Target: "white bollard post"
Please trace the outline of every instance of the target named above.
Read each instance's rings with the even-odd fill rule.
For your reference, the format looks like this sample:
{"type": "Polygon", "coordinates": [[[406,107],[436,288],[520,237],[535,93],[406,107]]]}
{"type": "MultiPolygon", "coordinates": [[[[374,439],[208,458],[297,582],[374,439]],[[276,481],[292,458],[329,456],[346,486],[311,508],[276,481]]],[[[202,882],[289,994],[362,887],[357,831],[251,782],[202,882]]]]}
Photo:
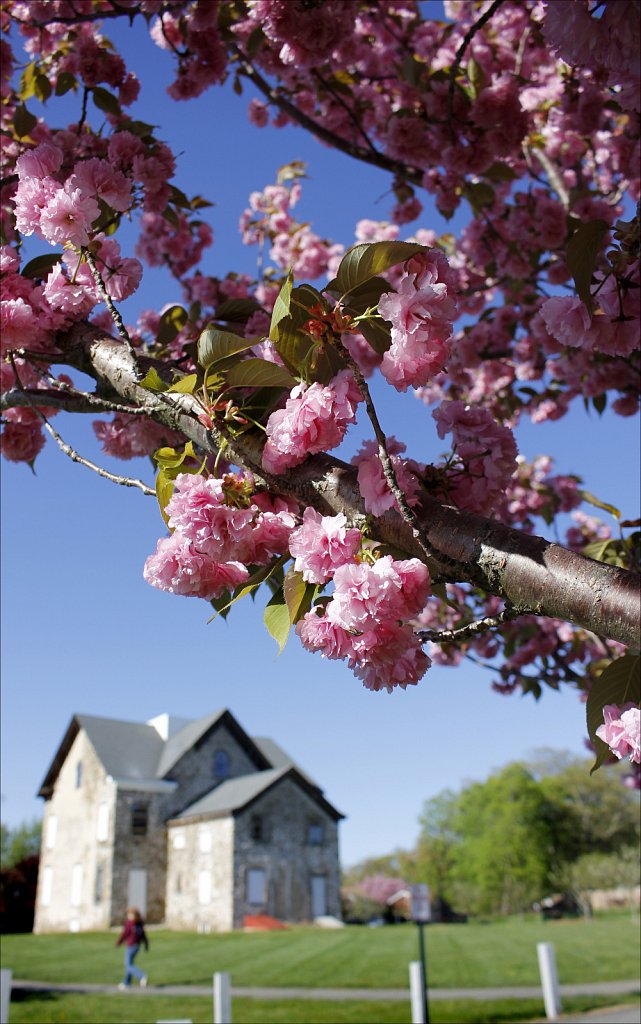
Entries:
{"type": "Polygon", "coordinates": [[[537,953],[542,986],[545,1010],[548,1019],[556,1019],[561,1013],[561,1003],[554,948],[553,944],[548,942],[537,943],[537,953]]]}
{"type": "Polygon", "coordinates": [[[214,1024],[232,1024],[231,993],[231,982],[229,973],[221,972],[216,972],[213,976],[214,1008],[214,1024]]]}
{"type": "Polygon", "coordinates": [[[409,965],[411,1010],[411,1016],[412,1024],[426,1024],[424,1012],[424,984],[422,963],[419,961],[412,961],[409,965]]]}
{"type": "Polygon", "coordinates": [[[9,1020],[9,1010],[12,982],[12,971],[9,969],[2,969],[0,972],[0,1024],[8,1024],[9,1020]]]}

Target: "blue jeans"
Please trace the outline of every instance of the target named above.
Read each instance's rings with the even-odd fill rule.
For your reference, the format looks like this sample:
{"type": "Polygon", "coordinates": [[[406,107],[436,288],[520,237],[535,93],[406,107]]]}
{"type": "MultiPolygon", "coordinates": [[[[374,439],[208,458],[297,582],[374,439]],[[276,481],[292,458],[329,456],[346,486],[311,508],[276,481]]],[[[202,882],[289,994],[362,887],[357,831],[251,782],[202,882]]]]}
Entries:
{"type": "Polygon", "coordinates": [[[140,950],[140,945],[136,945],[126,946],[125,951],[125,966],[124,985],[130,985],[132,976],[136,977],[140,980],[145,977],[144,973],[134,964],[134,960],[140,950]]]}

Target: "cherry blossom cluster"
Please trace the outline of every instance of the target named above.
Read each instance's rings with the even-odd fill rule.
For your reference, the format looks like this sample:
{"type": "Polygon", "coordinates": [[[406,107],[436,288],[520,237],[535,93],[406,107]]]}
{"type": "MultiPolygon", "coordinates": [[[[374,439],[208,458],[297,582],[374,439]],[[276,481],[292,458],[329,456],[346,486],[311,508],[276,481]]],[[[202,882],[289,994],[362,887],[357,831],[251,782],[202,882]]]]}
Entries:
{"type": "MultiPolygon", "coordinates": [[[[408,622],[421,611],[430,593],[430,577],[426,566],[417,559],[395,560],[387,554],[374,560],[346,561],[336,567],[328,556],[324,558],[321,573],[333,581],[333,595],[323,608],[320,604],[306,614],[296,626],[296,631],[304,647],[329,659],[344,660],[368,689],[392,691],[393,687],[417,683],[431,665],[413,628],[408,622]]],[[[293,537],[293,543],[302,546],[304,541],[311,542],[324,530],[331,531],[330,539],[322,544],[325,549],[355,543],[344,526],[328,523],[315,512],[293,537]]],[[[298,556],[297,564],[306,565],[309,559],[298,556]]]]}
{"type": "Polygon", "coordinates": [[[165,509],[171,536],[159,539],[155,553],[146,560],[143,577],[153,586],[177,594],[211,600],[233,590],[249,578],[248,565],[262,565],[286,551],[290,533],[295,525],[295,506],[283,499],[272,499],[266,492],[255,493],[253,476],[247,473],[231,473],[219,478],[206,478],[196,474],[179,474],[175,482],[175,490],[165,509]]]}
{"type": "Polygon", "coordinates": [[[279,409],[272,413],[266,425],[267,440],[263,450],[262,459],[263,467],[270,473],[279,474],[301,463],[309,455],[335,448],[342,440],[349,424],[354,422],[358,404],[363,399],[350,370],[339,371],[327,387],[315,382],[308,386],[302,383],[294,387],[283,409],[279,409]]]}
{"type": "Polygon", "coordinates": [[[285,183],[269,185],[261,192],[253,192],[249,198],[249,206],[241,216],[239,226],[243,242],[249,245],[270,243],[269,257],[280,270],[286,272],[291,268],[296,275],[308,279],[315,279],[326,273],[336,262],[344,250],[342,245],[334,245],[320,238],[307,224],[298,222],[290,212],[300,200],[301,186],[299,180],[294,180],[289,186],[285,183]]]}

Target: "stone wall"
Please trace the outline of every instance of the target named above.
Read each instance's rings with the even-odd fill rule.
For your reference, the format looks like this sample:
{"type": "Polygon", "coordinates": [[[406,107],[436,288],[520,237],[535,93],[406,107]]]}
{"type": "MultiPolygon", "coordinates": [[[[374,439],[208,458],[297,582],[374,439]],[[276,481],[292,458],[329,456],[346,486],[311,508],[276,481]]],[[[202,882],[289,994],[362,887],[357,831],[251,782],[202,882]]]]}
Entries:
{"type": "Polygon", "coordinates": [[[184,755],[169,772],[166,777],[180,784],[173,798],[169,798],[165,806],[166,819],[171,818],[213,789],[221,780],[214,776],[214,757],[217,751],[224,751],[229,757],[229,779],[253,773],[257,770],[256,766],[238,742],[223,725],[216,727],[184,755]]]}
{"type": "Polygon", "coordinates": [[[166,926],[173,929],[205,931],[230,931],[233,927],[232,900],[233,870],[234,819],[227,818],[170,825],[168,832],[166,907],[166,926]]]}
{"type": "Polygon", "coordinates": [[[112,907],[110,925],[123,923],[130,900],[129,889],[130,870],[146,871],[146,901],[145,920],[149,923],[159,923],[164,920],[165,907],[166,853],[167,848],[165,818],[167,795],[140,790],[119,788],[116,803],[113,860],[113,886],[112,907]],[[145,835],[137,835],[132,833],[132,813],[135,807],[147,807],[147,830],[145,835]]]}
{"type": "Polygon", "coordinates": [[[317,803],[292,780],[285,778],[236,816],[234,876],[234,927],[242,927],[245,915],[263,913],[284,921],[299,922],[312,920],[311,886],[313,876],[325,878],[326,914],[340,917],[340,878],[337,823],[319,807],[317,803]],[[260,903],[251,903],[248,898],[248,873],[253,870],[265,871],[265,899],[260,903]],[[322,842],[310,842],[309,826],[321,826],[322,842]],[[261,828],[263,838],[254,838],[261,828]]]}
{"type": "Polygon", "coordinates": [[[106,928],[111,922],[111,862],[113,853],[115,788],[108,779],[85,733],[80,730],[58,775],[52,797],[46,802],[43,823],[43,836],[36,905],[34,932],[77,931],[106,928]],[[98,841],[99,827],[102,838],[98,841]]]}

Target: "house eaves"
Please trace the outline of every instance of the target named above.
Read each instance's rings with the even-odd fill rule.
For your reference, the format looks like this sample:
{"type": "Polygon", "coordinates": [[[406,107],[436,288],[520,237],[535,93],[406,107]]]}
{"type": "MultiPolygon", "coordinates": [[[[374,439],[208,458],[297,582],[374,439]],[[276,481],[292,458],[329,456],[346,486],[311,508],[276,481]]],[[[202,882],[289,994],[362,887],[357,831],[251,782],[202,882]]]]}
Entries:
{"type": "Polygon", "coordinates": [[[168,825],[233,816],[247,809],[258,799],[284,779],[289,777],[296,784],[335,821],[343,819],[344,815],[331,805],[322,795],[316,786],[311,785],[296,769],[290,766],[279,767],[228,780],[218,785],[207,794],[187,807],[178,815],[167,822],[168,825]]]}
{"type": "Polygon", "coordinates": [[[136,782],[156,778],[156,769],[164,744],[156,729],[149,725],[127,721],[103,718],[77,713],[72,719],[39,790],[38,795],[47,799],[51,796],[59,773],[79,732],[83,729],[90,744],[107,775],[136,782]]]}

